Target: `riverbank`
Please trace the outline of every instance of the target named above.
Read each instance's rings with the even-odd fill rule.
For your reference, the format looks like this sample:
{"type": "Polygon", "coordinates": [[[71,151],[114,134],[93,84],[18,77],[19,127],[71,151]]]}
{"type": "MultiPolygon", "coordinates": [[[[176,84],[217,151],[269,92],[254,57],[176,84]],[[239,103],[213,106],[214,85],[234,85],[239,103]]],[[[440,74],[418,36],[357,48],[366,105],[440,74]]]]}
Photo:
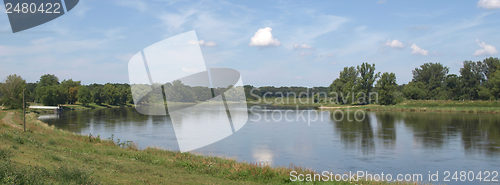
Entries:
{"type": "Polygon", "coordinates": [[[438,100],[410,100],[394,105],[331,105],[321,106],[317,109],[330,110],[334,110],[338,109],[345,110],[358,110],[360,109],[368,111],[391,111],[414,112],[452,112],[475,113],[492,113],[496,114],[500,113],[500,101],[460,101],[438,100]]]}
{"type": "Polygon", "coordinates": [[[296,98],[298,99],[287,100],[283,102],[275,99],[271,99],[267,102],[248,101],[249,106],[254,106],[256,105],[269,108],[286,109],[311,109],[334,110],[360,110],[360,109],[368,111],[391,111],[414,112],[453,112],[476,113],[500,113],[500,101],[463,101],[441,100],[407,100],[395,105],[378,105],[374,104],[364,105],[348,105],[313,103],[312,100],[296,98]]]}
{"type": "MultiPolygon", "coordinates": [[[[289,174],[292,168],[274,168],[239,162],[229,159],[201,156],[188,153],[173,152],[150,148],[143,150],[138,150],[132,143],[119,143],[92,136],[83,136],[52,127],[36,119],[36,114],[27,114],[27,132],[22,131],[22,116],[21,111],[8,110],[10,111],[0,111],[0,177],[0,183],[5,184],[291,184],[289,174]]],[[[312,173],[312,171],[297,168],[292,169],[305,173],[312,173]]],[[[345,182],[330,182],[324,184],[350,184],[345,182]]],[[[385,184],[372,182],[371,184],[385,184]]]]}

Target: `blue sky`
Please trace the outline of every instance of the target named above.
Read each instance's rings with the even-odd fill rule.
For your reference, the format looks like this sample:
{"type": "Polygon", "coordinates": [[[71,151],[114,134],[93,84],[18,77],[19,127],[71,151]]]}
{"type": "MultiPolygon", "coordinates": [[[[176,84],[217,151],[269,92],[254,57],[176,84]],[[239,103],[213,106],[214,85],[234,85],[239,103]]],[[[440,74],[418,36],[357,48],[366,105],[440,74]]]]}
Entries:
{"type": "Polygon", "coordinates": [[[0,78],[4,79],[8,74],[19,74],[32,83],[44,74],[55,74],[62,79],[80,80],[84,83],[128,82],[127,64],[132,55],[151,44],[169,37],[192,30],[197,32],[208,67],[229,67],[241,71],[244,84],[262,86],[266,85],[283,86],[327,86],[336,78],[343,67],[359,65],[363,62],[375,63],[378,72],[396,72],[398,83],[406,83],[412,79],[411,70],[426,62],[439,62],[449,67],[451,73],[457,73],[464,60],[481,60],[489,56],[499,57],[497,49],[500,45],[500,0],[438,1],[365,0],[345,1],[171,1],[154,0],[147,1],[125,0],[82,0],[74,9],[65,15],[43,25],[17,33],[11,33],[6,13],[0,16],[0,78]]]}

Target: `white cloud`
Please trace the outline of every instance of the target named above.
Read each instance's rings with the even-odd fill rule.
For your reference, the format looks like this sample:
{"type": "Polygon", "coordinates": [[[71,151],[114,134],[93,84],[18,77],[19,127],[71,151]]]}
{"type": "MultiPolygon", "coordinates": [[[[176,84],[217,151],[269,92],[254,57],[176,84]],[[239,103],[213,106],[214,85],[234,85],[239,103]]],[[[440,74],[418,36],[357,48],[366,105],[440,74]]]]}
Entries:
{"type": "Polygon", "coordinates": [[[421,48],[415,44],[413,44],[411,45],[412,53],[413,54],[417,54],[421,55],[426,56],[428,55],[428,51],[424,49],[421,48]]]}
{"type": "Polygon", "coordinates": [[[279,46],[280,44],[280,42],[275,38],[273,36],[271,32],[272,30],[273,29],[269,27],[265,27],[258,30],[251,39],[249,45],[252,46],[279,46]]]}
{"type": "Polygon", "coordinates": [[[385,44],[385,45],[390,47],[393,48],[404,48],[404,45],[401,41],[397,40],[393,40],[391,41],[387,41],[385,44]]]}
{"type": "Polygon", "coordinates": [[[294,44],[293,47],[295,49],[308,49],[312,48],[310,45],[306,44],[294,44]]]}
{"type": "Polygon", "coordinates": [[[494,55],[498,53],[497,49],[494,46],[487,44],[484,42],[477,40],[477,44],[479,45],[481,49],[479,49],[474,52],[474,56],[492,55],[494,55]]]}
{"type": "Polygon", "coordinates": [[[200,40],[198,41],[190,41],[190,44],[195,44],[197,43],[201,46],[212,47],[217,45],[215,42],[211,41],[200,40]]]}
{"type": "Polygon", "coordinates": [[[199,41],[200,45],[210,47],[216,46],[216,43],[212,41],[207,41],[201,40],[199,41]]]}
{"type": "Polygon", "coordinates": [[[478,7],[488,9],[496,9],[500,8],[500,0],[479,0],[477,4],[478,7]]]}

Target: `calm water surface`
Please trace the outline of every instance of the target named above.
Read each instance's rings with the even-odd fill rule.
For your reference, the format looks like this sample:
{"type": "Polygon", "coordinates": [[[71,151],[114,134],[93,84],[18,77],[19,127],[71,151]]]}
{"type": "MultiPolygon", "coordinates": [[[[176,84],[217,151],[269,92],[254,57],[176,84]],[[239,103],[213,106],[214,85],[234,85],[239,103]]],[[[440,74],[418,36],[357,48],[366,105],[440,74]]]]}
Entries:
{"type": "MultiPolygon", "coordinates": [[[[291,164],[320,171],[325,170],[341,173],[351,171],[366,170],[373,173],[423,173],[425,179],[428,171],[459,170],[495,170],[500,171],[500,115],[494,114],[388,112],[358,112],[355,117],[354,112],[334,113],[328,111],[304,110],[299,111],[285,110],[268,110],[249,113],[249,122],[236,133],[220,141],[194,151],[200,154],[229,157],[242,161],[289,167],[291,164]]],[[[153,146],[176,151],[178,148],[172,125],[168,117],[140,115],[132,108],[85,111],[68,111],[58,115],[42,115],[40,119],[60,128],[86,135],[90,134],[97,136],[135,142],[141,148],[153,146]]],[[[193,114],[191,120],[212,120],[223,119],[213,115],[209,110],[203,113],[193,114]]]]}

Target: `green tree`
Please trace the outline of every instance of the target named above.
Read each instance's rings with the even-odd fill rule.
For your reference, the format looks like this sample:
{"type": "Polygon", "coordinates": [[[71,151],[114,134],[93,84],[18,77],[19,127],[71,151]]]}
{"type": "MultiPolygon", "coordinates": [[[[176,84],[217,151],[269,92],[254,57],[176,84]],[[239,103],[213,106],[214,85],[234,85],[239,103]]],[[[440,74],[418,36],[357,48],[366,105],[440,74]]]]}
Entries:
{"type": "Polygon", "coordinates": [[[416,68],[413,72],[413,81],[412,79],[413,84],[408,84],[408,90],[418,90],[413,87],[424,88],[428,93],[423,97],[421,97],[422,93],[418,92],[412,93],[409,94],[415,95],[420,94],[417,96],[411,98],[415,98],[417,97],[423,99],[436,99],[439,92],[438,92],[442,86],[446,76],[449,71],[450,70],[439,63],[426,63],[422,65],[421,64],[420,68],[416,68]]]}
{"type": "Polygon", "coordinates": [[[344,104],[353,103],[354,101],[352,98],[352,94],[356,92],[357,84],[357,79],[359,74],[355,67],[344,67],[343,71],[340,72],[339,78],[335,79],[330,86],[330,91],[329,93],[331,97],[337,98],[337,103],[344,104]]]}
{"type": "Polygon", "coordinates": [[[89,88],[85,86],[81,86],[78,91],[77,98],[78,96],[78,101],[82,104],[86,106],[87,105],[92,102],[92,96],[91,92],[89,88]]]}
{"type": "Polygon", "coordinates": [[[105,84],[103,88],[104,102],[110,105],[118,105],[120,98],[118,90],[113,84],[108,83],[106,84],[105,84]]]}
{"type": "Polygon", "coordinates": [[[42,76],[41,75],[39,82],[38,81],[38,86],[45,86],[58,85],[59,83],[59,78],[54,75],[50,74],[46,74],[42,76]]]}
{"type": "Polygon", "coordinates": [[[35,100],[35,91],[37,84],[35,83],[27,83],[26,85],[26,89],[25,96],[26,102],[34,102],[35,100]]]}
{"type": "MultiPolygon", "coordinates": [[[[375,73],[375,64],[362,63],[362,65],[361,66],[357,66],[357,70],[359,74],[359,76],[357,80],[358,81],[357,85],[360,87],[356,89],[359,89],[364,95],[364,99],[365,98],[369,98],[368,97],[372,91],[373,87],[373,85],[378,77],[380,76],[380,73],[375,73]]],[[[359,97],[363,95],[359,92],[357,95],[358,100],[363,97],[359,97]]],[[[370,103],[366,99],[361,103],[370,103]]]]}
{"type": "Polygon", "coordinates": [[[498,98],[496,94],[495,95],[496,91],[495,87],[497,86],[493,80],[491,80],[497,77],[493,75],[499,70],[500,66],[500,60],[497,58],[490,57],[483,60],[483,65],[484,75],[486,79],[486,81],[480,86],[479,90],[478,95],[480,99],[494,99],[498,98]]]}
{"type": "Polygon", "coordinates": [[[448,99],[457,100],[460,98],[459,96],[461,92],[461,82],[460,77],[454,74],[449,74],[451,75],[447,75],[443,85],[444,90],[443,90],[439,96],[439,99],[448,99]]]}
{"type": "Polygon", "coordinates": [[[464,61],[463,66],[460,70],[461,79],[462,85],[461,87],[462,91],[462,98],[465,99],[471,99],[471,100],[480,98],[479,97],[479,93],[481,84],[485,81],[485,77],[484,73],[485,65],[481,62],[464,61]]]}
{"type": "Polygon", "coordinates": [[[78,90],[81,84],[81,82],[79,81],[74,81],[71,79],[67,80],[62,81],[60,85],[64,88],[67,99],[66,102],[69,104],[75,104],[78,99],[77,94],[78,96],[78,90]]]}
{"type": "Polygon", "coordinates": [[[46,74],[42,76],[41,76],[39,81],[37,83],[35,90],[35,101],[41,103],[45,105],[51,105],[64,104],[67,97],[67,95],[64,90],[60,88],[58,78],[54,75],[50,74],[46,74]]]}
{"type": "Polygon", "coordinates": [[[45,86],[37,87],[36,93],[40,103],[47,105],[54,106],[60,104],[64,104],[66,101],[66,96],[65,89],[59,85],[51,85],[49,86],[45,86]]]}
{"type": "Polygon", "coordinates": [[[14,74],[8,76],[4,83],[0,84],[0,92],[1,96],[0,101],[2,104],[8,108],[22,108],[22,92],[23,90],[26,86],[26,81],[19,76],[14,74]]]}
{"type": "Polygon", "coordinates": [[[119,99],[118,104],[123,105],[128,104],[126,103],[132,102],[133,104],[132,94],[131,96],[130,86],[127,84],[114,84],[116,85],[118,89],[118,93],[119,99]]]}
{"type": "Polygon", "coordinates": [[[489,81],[492,85],[491,91],[491,95],[495,98],[500,98],[500,70],[497,70],[490,76],[489,81]]]}
{"type": "Polygon", "coordinates": [[[97,85],[96,83],[92,89],[90,92],[91,92],[92,96],[92,101],[97,104],[100,105],[105,102],[105,98],[103,90],[102,91],[103,87],[102,85],[97,85]]]}
{"type": "MultiPolygon", "coordinates": [[[[165,94],[167,98],[169,101],[182,102],[195,102],[195,98],[196,98],[195,94],[191,89],[192,87],[187,86],[180,81],[176,80],[171,83],[168,83],[164,85],[165,90],[165,94]]],[[[218,91],[219,93],[224,89],[218,89],[213,90],[216,92],[216,95],[218,91]]]]}
{"type": "Polygon", "coordinates": [[[396,77],[394,73],[387,73],[387,72],[382,74],[381,78],[377,81],[377,85],[376,85],[378,93],[379,99],[379,104],[384,105],[391,105],[396,103],[396,98],[395,93],[397,89],[396,78],[396,77]]]}
{"type": "Polygon", "coordinates": [[[484,68],[484,73],[485,77],[489,79],[492,74],[498,69],[500,68],[500,59],[491,57],[490,57],[483,60],[484,68]]]}
{"type": "Polygon", "coordinates": [[[413,82],[413,81],[403,86],[403,94],[406,98],[415,100],[424,99],[428,96],[427,93],[428,91],[426,90],[427,86],[422,82],[413,82]]]}
{"type": "Polygon", "coordinates": [[[105,102],[105,97],[103,91],[103,85],[97,84],[96,84],[89,85],[89,87],[91,92],[92,98],[92,102],[96,103],[96,104],[100,105],[105,102]]]}

